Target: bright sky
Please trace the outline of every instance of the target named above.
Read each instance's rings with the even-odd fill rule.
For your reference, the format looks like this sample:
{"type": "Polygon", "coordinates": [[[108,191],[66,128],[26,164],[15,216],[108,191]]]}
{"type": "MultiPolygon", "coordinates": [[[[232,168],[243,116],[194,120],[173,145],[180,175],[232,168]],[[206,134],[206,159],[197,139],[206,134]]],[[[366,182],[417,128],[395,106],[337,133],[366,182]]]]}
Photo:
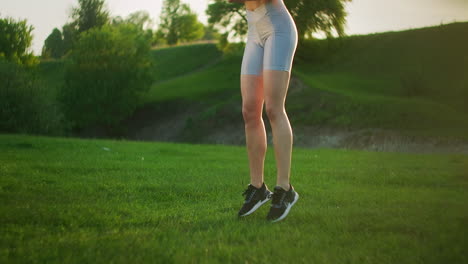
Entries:
{"type": "MultiPolygon", "coordinates": [[[[468,0],[355,0],[347,6],[348,15],[347,34],[363,34],[394,30],[398,30],[450,23],[456,21],[468,21],[468,0]]],[[[8,16],[17,19],[25,19],[35,27],[33,49],[36,55],[40,53],[45,39],[52,31],[56,27],[60,29],[67,22],[72,6],[77,6],[77,0],[0,0],[0,18],[8,16]]],[[[105,0],[113,16],[126,16],[134,11],[144,10],[148,11],[153,19],[157,21],[163,0],[105,0]]],[[[193,10],[199,14],[199,19],[205,24],[207,20],[205,13],[209,0],[182,0],[190,5],[193,10]]]]}

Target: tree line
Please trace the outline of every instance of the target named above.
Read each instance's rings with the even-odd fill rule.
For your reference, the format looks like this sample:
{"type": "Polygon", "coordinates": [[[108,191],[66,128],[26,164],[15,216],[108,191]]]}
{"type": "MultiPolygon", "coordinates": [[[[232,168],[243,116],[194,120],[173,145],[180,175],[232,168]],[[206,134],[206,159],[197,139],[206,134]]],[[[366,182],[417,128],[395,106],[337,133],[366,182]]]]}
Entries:
{"type": "Polygon", "coordinates": [[[131,14],[124,18],[120,16],[112,17],[106,7],[105,0],[78,0],[78,7],[73,8],[71,14],[72,22],[65,24],[62,29],[54,28],[52,32],[45,41],[42,52],[42,58],[60,58],[72,50],[74,44],[81,33],[96,27],[101,27],[107,24],[111,25],[132,24],[146,33],[151,40],[152,46],[161,45],[174,45],[183,42],[188,42],[196,40],[214,38],[210,28],[202,24],[198,19],[197,15],[192,11],[188,5],[183,3],[179,0],[164,0],[159,23],[157,30],[152,30],[153,21],[147,11],[138,11],[131,14]]]}

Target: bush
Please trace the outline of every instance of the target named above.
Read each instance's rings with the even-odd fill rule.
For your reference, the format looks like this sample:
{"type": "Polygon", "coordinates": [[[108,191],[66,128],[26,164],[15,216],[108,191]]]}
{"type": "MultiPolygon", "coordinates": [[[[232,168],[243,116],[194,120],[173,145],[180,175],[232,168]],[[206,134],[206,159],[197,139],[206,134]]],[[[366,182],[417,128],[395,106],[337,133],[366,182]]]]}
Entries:
{"type": "Polygon", "coordinates": [[[243,55],[245,47],[245,43],[240,42],[238,43],[229,43],[223,50],[223,57],[227,58],[234,57],[238,57],[243,55]]]}
{"type": "Polygon", "coordinates": [[[117,26],[106,26],[89,30],[81,35],[79,40],[70,55],[65,71],[65,84],[61,90],[61,97],[66,115],[73,123],[74,128],[80,129],[91,126],[104,126],[112,130],[122,120],[129,116],[135,109],[141,94],[147,91],[152,83],[151,71],[151,63],[149,54],[151,41],[147,34],[130,23],[117,26]]]}
{"type": "Polygon", "coordinates": [[[63,117],[59,109],[55,98],[51,92],[46,89],[41,80],[37,78],[37,74],[34,68],[27,68],[12,62],[0,59],[0,132],[15,133],[52,134],[63,134],[64,130],[63,117]]]}
{"type": "Polygon", "coordinates": [[[224,33],[226,34],[219,35],[218,38],[217,48],[222,52],[223,52],[223,57],[227,58],[239,56],[242,56],[245,48],[245,43],[241,42],[235,43],[230,43],[228,40],[228,33],[224,33]]]}
{"type": "Polygon", "coordinates": [[[11,18],[0,19],[0,59],[4,58],[9,61],[14,62],[18,64],[29,65],[34,65],[38,63],[37,59],[30,50],[31,43],[33,38],[32,34],[33,28],[32,26],[27,24],[27,20],[17,21],[11,18]]]}
{"type": "Polygon", "coordinates": [[[63,38],[62,34],[60,30],[56,28],[54,28],[53,32],[48,36],[44,43],[44,46],[42,52],[42,58],[52,58],[57,59],[61,58],[64,54],[64,45],[63,38]]]}

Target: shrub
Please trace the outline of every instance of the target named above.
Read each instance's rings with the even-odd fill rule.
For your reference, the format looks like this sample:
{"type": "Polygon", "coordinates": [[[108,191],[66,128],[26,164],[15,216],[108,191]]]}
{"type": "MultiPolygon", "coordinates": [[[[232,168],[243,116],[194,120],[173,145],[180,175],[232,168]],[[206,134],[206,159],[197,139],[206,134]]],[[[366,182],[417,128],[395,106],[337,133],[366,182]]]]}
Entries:
{"type": "Polygon", "coordinates": [[[33,27],[27,24],[27,20],[17,21],[11,18],[0,19],[0,59],[4,58],[9,61],[14,62],[18,64],[29,65],[34,65],[38,63],[37,59],[30,50],[31,45],[33,37],[32,35],[33,27]]]}
{"type": "Polygon", "coordinates": [[[231,57],[242,56],[245,48],[245,43],[241,42],[235,43],[230,43],[228,39],[228,33],[224,33],[226,34],[219,35],[218,38],[217,48],[221,51],[223,52],[223,57],[227,58],[231,57]]]}
{"type": "Polygon", "coordinates": [[[10,133],[56,134],[62,134],[64,130],[63,116],[60,111],[56,99],[37,76],[34,68],[26,67],[0,59],[0,131],[10,133]]]}
{"type": "Polygon", "coordinates": [[[237,57],[242,56],[245,48],[245,43],[239,42],[241,43],[229,43],[223,50],[223,56],[226,58],[233,57],[237,57]]]}
{"type": "Polygon", "coordinates": [[[42,52],[42,58],[52,58],[57,59],[61,58],[64,54],[64,47],[63,36],[60,30],[56,28],[54,28],[53,32],[48,36],[44,43],[44,46],[42,52]]]}
{"type": "Polygon", "coordinates": [[[61,90],[61,99],[66,115],[73,123],[74,128],[84,128],[90,126],[103,126],[112,129],[122,120],[129,116],[136,108],[140,95],[148,90],[152,82],[152,78],[150,73],[151,63],[149,54],[151,39],[138,28],[130,24],[125,24],[116,26],[105,26],[101,28],[95,28],[83,33],[70,55],[65,71],[65,84],[61,90]]]}

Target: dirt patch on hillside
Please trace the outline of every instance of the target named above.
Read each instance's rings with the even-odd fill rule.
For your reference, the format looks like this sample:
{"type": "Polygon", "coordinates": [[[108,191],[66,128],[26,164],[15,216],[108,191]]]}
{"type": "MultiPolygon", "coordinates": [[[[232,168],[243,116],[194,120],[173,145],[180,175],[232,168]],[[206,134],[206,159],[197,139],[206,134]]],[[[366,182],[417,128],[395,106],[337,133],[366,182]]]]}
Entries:
{"type": "MultiPolygon", "coordinates": [[[[468,143],[460,140],[449,139],[438,137],[419,137],[403,135],[396,131],[369,128],[367,129],[349,130],[333,128],[307,126],[309,127],[297,127],[293,128],[294,138],[294,146],[306,148],[332,148],[357,149],[375,151],[398,152],[427,153],[459,153],[468,154],[468,143]]],[[[192,116],[190,108],[173,114],[173,116],[164,118],[157,118],[157,115],[150,115],[141,123],[132,123],[133,127],[126,138],[134,140],[175,142],[187,142],[183,136],[186,128],[187,120],[192,116]]],[[[245,145],[244,127],[242,123],[238,123],[216,129],[202,136],[193,143],[215,144],[238,145],[245,145]]],[[[272,145],[272,136],[270,127],[267,125],[268,144],[272,145]]]]}
{"type": "Polygon", "coordinates": [[[123,137],[133,140],[156,141],[178,142],[183,141],[182,138],[188,120],[194,113],[203,110],[202,106],[195,104],[190,104],[189,107],[183,107],[178,103],[164,103],[166,104],[152,105],[148,105],[137,110],[132,117],[125,121],[124,124],[128,129],[126,135],[123,137]]]}
{"type": "MultiPolygon", "coordinates": [[[[468,142],[438,137],[429,137],[423,138],[419,137],[402,135],[395,131],[379,129],[368,129],[348,130],[333,128],[308,126],[310,127],[299,127],[293,128],[294,140],[294,147],[311,148],[329,148],[354,149],[374,151],[397,152],[424,153],[459,153],[468,154],[468,142]]],[[[245,145],[244,127],[241,123],[240,125],[234,125],[217,130],[201,139],[198,143],[240,145],[245,145]]],[[[270,128],[267,127],[268,144],[272,146],[272,136],[270,128]]]]}
{"type": "Polygon", "coordinates": [[[461,153],[468,154],[468,142],[460,140],[450,139],[439,137],[422,137],[403,135],[397,131],[371,128],[363,129],[348,130],[332,128],[316,127],[301,127],[295,129],[295,141],[297,146],[316,148],[333,148],[360,149],[374,151],[399,152],[430,153],[461,153]]]}
{"type": "MultiPolygon", "coordinates": [[[[210,106],[202,102],[194,103],[168,102],[163,104],[149,105],[137,110],[133,116],[124,122],[124,126],[128,128],[124,137],[133,140],[201,143],[212,144],[245,145],[244,127],[240,111],[235,112],[232,105],[227,105],[231,119],[222,126],[216,125],[211,126],[212,120],[205,120],[205,124],[194,124],[194,116],[210,106]],[[196,126],[206,126],[200,131],[196,132],[196,126]],[[231,118],[236,115],[240,118],[231,118]]],[[[398,131],[372,128],[360,129],[349,129],[313,126],[297,126],[293,124],[294,142],[295,147],[314,148],[333,148],[356,149],[377,151],[428,153],[461,153],[468,154],[468,142],[440,137],[423,137],[404,135],[398,131]]],[[[289,94],[292,95],[301,92],[306,86],[299,79],[292,77],[289,94]]],[[[272,144],[271,128],[265,118],[269,144],[272,144]]],[[[225,117],[229,113],[220,113],[225,117]]]]}

